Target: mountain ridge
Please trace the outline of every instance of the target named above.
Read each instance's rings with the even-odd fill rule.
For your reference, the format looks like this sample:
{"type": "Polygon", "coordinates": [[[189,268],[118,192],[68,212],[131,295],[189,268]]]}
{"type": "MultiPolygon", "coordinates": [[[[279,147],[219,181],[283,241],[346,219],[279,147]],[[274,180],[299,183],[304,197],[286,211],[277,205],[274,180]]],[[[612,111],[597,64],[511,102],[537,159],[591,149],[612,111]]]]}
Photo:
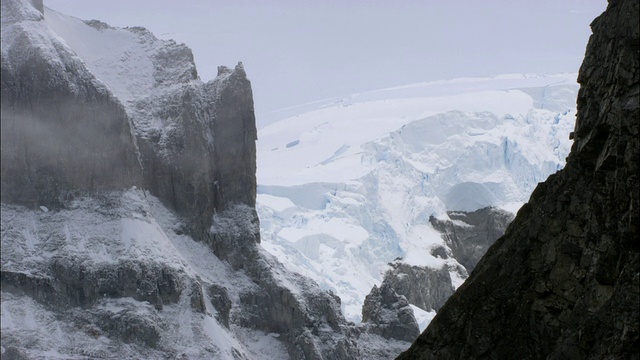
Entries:
{"type": "MultiPolygon", "coordinates": [[[[218,67],[218,78],[206,83],[199,81],[188,47],[158,39],[141,27],[118,29],[97,21],[86,22],[47,9],[38,1],[2,0],[2,257],[2,358],[88,357],[93,358],[274,358],[353,359],[365,354],[372,358],[392,358],[409,343],[385,337],[387,324],[356,325],[345,320],[340,309],[340,298],[301,275],[289,271],[273,256],[260,247],[259,221],[255,210],[256,184],[255,120],[251,84],[241,62],[233,68],[218,67]],[[41,123],[47,131],[31,131],[41,123]]],[[[405,306],[403,321],[417,336],[418,326],[410,309],[405,306]]]]}

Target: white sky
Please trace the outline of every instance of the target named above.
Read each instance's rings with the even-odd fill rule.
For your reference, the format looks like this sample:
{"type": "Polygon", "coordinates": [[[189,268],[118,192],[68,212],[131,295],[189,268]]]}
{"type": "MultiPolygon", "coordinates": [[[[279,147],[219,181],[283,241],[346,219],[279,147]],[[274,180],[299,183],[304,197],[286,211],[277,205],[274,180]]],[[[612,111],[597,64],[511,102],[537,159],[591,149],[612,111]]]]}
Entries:
{"type": "Polygon", "coordinates": [[[205,81],[215,77],[218,65],[232,66],[242,60],[252,84],[258,121],[261,113],[322,99],[382,88],[426,81],[472,76],[487,76],[509,73],[543,73],[578,72],[590,33],[589,23],[606,8],[606,0],[368,0],[291,0],[287,1],[245,0],[145,0],[45,0],[45,6],[84,19],[98,19],[114,26],[144,26],[161,38],[171,38],[187,44],[193,51],[200,76],[205,81]]]}

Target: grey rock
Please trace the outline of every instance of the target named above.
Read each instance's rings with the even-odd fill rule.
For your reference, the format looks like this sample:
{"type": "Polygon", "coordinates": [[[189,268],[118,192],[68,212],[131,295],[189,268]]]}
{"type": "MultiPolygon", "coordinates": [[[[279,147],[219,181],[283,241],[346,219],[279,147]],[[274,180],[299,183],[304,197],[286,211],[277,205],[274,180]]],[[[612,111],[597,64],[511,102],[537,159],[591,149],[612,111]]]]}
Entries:
{"type": "MultiPolygon", "coordinates": [[[[87,65],[64,43],[52,37],[53,49],[45,49],[29,40],[30,21],[43,21],[44,13],[24,0],[2,0],[2,31],[15,30],[21,34],[2,56],[2,296],[18,314],[23,300],[50,322],[64,325],[59,332],[62,338],[68,333],[81,337],[57,346],[62,356],[145,358],[217,358],[225,356],[212,342],[204,326],[213,307],[222,332],[250,331],[275,334],[291,359],[355,359],[386,347],[382,336],[406,340],[417,336],[417,325],[405,298],[383,293],[382,311],[393,315],[394,321],[362,328],[346,321],[340,311],[340,299],[303,276],[291,272],[259,247],[259,222],[255,208],[256,186],[256,132],[251,85],[240,62],[233,70],[222,66],[216,79],[204,84],[198,79],[191,51],[184,45],[157,40],[146,28],[126,28],[141,44],[154,45],[150,60],[154,67],[153,89],[125,102],[94,76],[87,65]],[[184,235],[205,244],[215,253],[207,259],[216,264],[215,275],[199,276],[174,247],[184,235]],[[132,227],[150,230],[132,241],[144,241],[136,256],[128,254],[132,247],[122,235],[126,222],[137,221],[132,227]],[[159,229],[160,217],[155,219],[149,204],[157,198],[164,204],[162,216],[178,216],[169,229],[159,229]],[[167,344],[166,338],[197,344],[197,349],[180,349],[181,344],[167,344]],[[108,247],[105,261],[92,253],[100,246],[108,247]],[[82,241],[64,230],[77,225],[82,241]],[[380,343],[368,345],[363,341],[379,337],[380,343]],[[39,212],[39,205],[52,209],[44,213],[39,212]],[[99,340],[103,335],[110,340],[106,345],[99,340]],[[82,242],[88,249],[74,248],[82,242]],[[111,225],[93,231],[105,222],[111,225]],[[173,254],[162,258],[164,250],[173,254]],[[155,240],[161,248],[152,249],[155,240]]],[[[50,347],[49,339],[3,331],[2,340],[28,357],[50,347]]],[[[107,24],[93,21],[86,23],[98,32],[110,29],[107,24]]],[[[242,358],[253,350],[231,348],[229,355],[242,358]]],[[[392,348],[396,354],[400,347],[397,341],[392,348]]]]}
{"type": "Polygon", "coordinates": [[[243,271],[254,281],[256,286],[240,293],[238,304],[234,304],[231,316],[231,322],[246,327],[279,334],[288,350],[289,356],[293,359],[303,358],[308,359],[357,359],[358,350],[352,332],[354,326],[347,323],[340,310],[340,299],[334,294],[320,290],[316,283],[298,274],[289,272],[271,255],[253,250],[243,252],[247,258],[243,271]]]}
{"type": "Polygon", "coordinates": [[[17,348],[12,346],[7,346],[4,350],[2,354],[2,358],[6,360],[26,360],[28,359],[21,350],[17,348]]]}
{"type": "MultiPolygon", "coordinates": [[[[382,285],[383,288],[388,287],[400,295],[404,296],[408,302],[426,311],[433,310],[438,311],[455,291],[452,282],[448,266],[445,266],[440,269],[433,269],[428,267],[418,266],[414,266],[399,262],[391,264],[392,268],[385,273],[382,285]]],[[[460,272],[466,274],[465,269],[459,269],[460,272]]]]}
{"type": "Polygon", "coordinates": [[[229,326],[229,321],[230,311],[233,305],[231,300],[226,289],[223,287],[215,284],[211,284],[208,289],[208,293],[211,303],[217,311],[216,319],[228,328],[229,326]]]}
{"type": "Polygon", "coordinates": [[[365,299],[362,312],[362,321],[367,331],[373,333],[378,334],[387,339],[395,339],[405,341],[412,341],[420,334],[418,325],[408,301],[404,296],[395,292],[389,284],[383,283],[380,288],[375,285],[365,299]]]}
{"type": "MultiPolygon", "coordinates": [[[[129,120],[119,102],[110,95],[106,87],[98,82],[86,69],[81,60],[57,40],[53,39],[60,61],[53,61],[47,52],[35,44],[19,24],[3,24],[3,30],[7,32],[9,27],[22,31],[13,45],[2,53],[2,64],[0,82],[1,94],[1,201],[22,204],[33,207],[41,204],[55,209],[61,206],[60,198],[71,192],[87,193],[102,190],[126,188],[141,183],[141,168],[136,156],[137,151],[129,120]]],[[[18,0],[7,0],[2,2],[2,9],[18,7],[18,0]]]]}
{"type": "MultiPolygon", "coordinates": [[[[186,82],[196,74],[177,66],[175,72],[166,74],[168,66],[164,63],[194,63],[190,50],[170,44],[169,50],[157,55],[155,64],[164,70],[156,72],[157,86],[170,86],[169,80],[185,83],[182,87],[151,95],[136,102],[136,110],[132,114],[144,169],[145,188],[189,221],[188,229],[194,237],[202,239],[208,237],[212,217],[240,204],[246,205],[246,210],[251,214],[255,213],[256,180],[255,141],[257,137],[251,87],[241,63],[235,69],[221,74],[209,83],[186,82]],[[164,125],[161,129],[147,128],[145,123],[151,119],[160,120],[164,125]]],[[[259,232],[252,234],[252,241],[259,241],[259,232]]]]}
{"type": "MultiPolygon", "coordinates": [[[[46,305],[68,307],[79,306],[84,307],[93,305],[97,300],[107,297],[112,298],[130,297],[140,301],[146,301],[152,304],[160,311],[166,303],[177,303],[187,283],[186,274],[181,274],[174,269],[144,262],[123,261],[116,264],[97,266],[89,266],[80,261],[76,261],[71,257],[52,259],[50,266],[50,273],[43,275],[36,275],[28,273],[1,270],[2,290],[15,293],[28,295],[46,305]]],[[[203,312],[202,301],[202,293],[192,289],[190,295],[194,309],[203,312]]],[[[193,283],[192,288],[198,287],[193,283]]]]}
{"type": "MultiPolygon", "coordinates": [[[[447,221],[439,220],[432,216],[429,221],[435,229],[442,233],[446,244],[451,250],[453,257],[471,273],[480,259],[497,239],[503,235],[508,225],[513,219],[513,214],[500,209],[491,207],[487,207],[471,212],[448,212],[449,217],[453,220],[461,221],[469,226],[461,226],[452,221],[447,221]]],[[[446,258],[447,254],[440,250],[440,256],[446,258]]]]}
{"type": "Polygon", "coordinates": [[[158,347],[161,336],[161,322],[158,318],[157,313],[153,307],[127,302],[121,302],[118,304],[124,308],[117,311],[113,311],[102,308],[94,308],[88,313],[79,313],[75,320],[77,324],[96,325],[95,331],[97,336],[101,331],[107,334],[112,338],[118,339],[127,344],[132,343],[137,343],[143,346],[154,348],[158,347]]]}
{"type": "Polygon", "coordinates": [[[565,168],[539,185],[508,228],[482,258],[469,278],[447,302],[425,331],[399,359],[465,359],[490,358],[551,359],[639,359],[638,345],[640,341],[640,252],[639,209],[640,97],[640,2],[636,0],[610,1],[606,11],[592,23],[593,31],[579,75],[580,88],[574,143],[565,168]]]}

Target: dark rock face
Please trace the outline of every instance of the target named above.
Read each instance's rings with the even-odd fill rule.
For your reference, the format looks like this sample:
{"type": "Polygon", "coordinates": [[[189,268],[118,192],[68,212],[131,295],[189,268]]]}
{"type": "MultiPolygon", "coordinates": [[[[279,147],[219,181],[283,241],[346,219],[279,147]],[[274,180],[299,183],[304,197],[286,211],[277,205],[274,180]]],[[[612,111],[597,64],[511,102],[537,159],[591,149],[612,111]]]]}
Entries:
{"type": "Polygon", "coordinates": [[[107,297],[111,298],[130,297],[140,301],[147,301],[160,310],[165,303],[177,303],[183,290],[183,282],[184,274],[179,274],[174,270],[144,263],[126,262],[99,268],[91,268],[65,259],[55,259],[51,265],[51,274],[47,276],[39,276],[20,272],[2,271],[2,290],[26,294],[46,304],[54,306],[92,306],[98,299],[107,297]]]}
{"type": "MultiPolygon", "coordinates": [[[[241,64],[233,70],[221,66],[217,79],[207,83],[189,83],[180,90],[149,97],[139,101],[133,117],[143,165],[145,186],[167,205],[189,220],[191,233],[198,238],[207,237],[212,216],[238,204],[243,204],[255,214],[256,181],[255,139],[257,139],[251,85],[241,64]],[[148,117],[165,124],[162,128],[147,129],[144,124],[148,117]]],[[[156,78],[159,87],[170,76],[158,71],[156,78]]],[[[171,59],[175,62],[186,56],[178,49],[171,59]]],[[[255,233],[254,240],[259,242],[259,234],[255,233]]],[[[178,74],[176,82],[186,76],[178,74]]],[[[161,63],[170,62],[165,58],[161,63]]]]}
{"type": "Polygon", "coordinates": [[[409,303],[419,307],[425,311],[438,310],[442,307],[448,298],[456,291],[452,285],[451,277],[447,265],[440,269],[433,269],[428,267],[414,266],[402,263],[393,263],[393,269],[386,271],[381,287],[388,287],[399,294],[405,297],[409,303]]]}
{"type": "Polygon", "coordinates": [[[378,334],[388,339],[395,339],[405,341],[413,341],[419,334],[419,328],[409,303],[405,297],[396,293],[389,285],[383,283],[380,288],[374,286],[372,290],[365,299],[362,312],[362,321],[367,331],[378,334]]]}
{"type": "MultiPolygon", "coordinates": [[[[42,8],[36,9],[20,0],[3,0],[3,12],[15,14],[15,18],[3,15],[3,31],[11,32],[15,40],[6,46],[8,50],[2,54],[2,201],[32,206],[39,205],[60,209],[65,198],[107,190],[118,190],[136,185],[145,188],[188,220],[190,232],[198,238],[207,237],[212,216],[237,204],[247,205],[247,209],[255,208],[256,184],[255,141],[257,137],[251,86],[241,63],[234,70],[220,66],[218,77],[209,83],[199,83],[191,50],[184,45],[169,41],[163,42],[150,57],[153,68],[154,90],[148,94],[137,94],[132,104],[124,104],[125,100],[116,98],[69,47],[52,36],[49,40],[56,53],[30,33],[30,26],[40,26],[44,21],[42,8]]],[[[140,43],[150,46],[161,42],[146,29],[136,27],[126,29],[140,38],[140,43]]],[[[112,28],[103,23],[95,21],[87,23],[99,31],[112,28]]],[[[260,241],[257,232],[252,241],[260,241]]]]}
{"type": "MultiPolygon", "coordinates": [[[[488,207],[471,212],[449,212],[448,214],[452,221],[437,220],[434,216],[429,219],[434,228],[440,232],[448,248],[444,247],[437,247],[431,250],[432,255],[444,259],[452,257],[456,259],[458,263],[450,263],[438,269],[422,266],[409,265],[400,261],[391,263],[392,268],[385,273],[381,287],[387,289],[405,297],[407,302],[427,311],[438,311],[455,291],[451,275],[452,271],[459,274],[461,278],[465,278],[493,242],[503,235],[507,226],[514,217],[509,213],[495,208],[488,207]]],[[[370,296],[381,290],[374,287],[370,296]]]]}
{"type": "MultiPolygon", "coordinates": [[[[19,203],[29,206],[42,205],[59,208],[62,197],[101,190],[116,189],[141,184],[141,168],[136,156],[136,146],[129,121],[122,106],[109,93],[85,68],[81,60],[67,49],[63,44],[54,39],[52,45],[56,50],[55,58],[35,43],[19,23],[6,25],[3,20],[3,32],[18,32],[14,42],[2,55],[1,81],[1,198],[3,202],[19,203]]],[[[2,1],[2,10],[21,16],[18,1],[2,1]]],[[[35,12],[30,20],[37,22],[42,20],[42,14],[35,12]]],[[[15,21],[26,20],[17,17],[15,21]]]]}
{"type": "Polygon", "coordinates": [[[427,329],[399,359],[472,359],[477,358],[564,359],[639,358],[640,313],[639,232],[639,180],[640,58],[639,0],[610,1],[607,11],[592,23],[593,32],[579,76],[578,114],[575,132],[575,142],[565,168],[539,185],[502,237],[487,252],[468,279],[442,308],[427,329]]]}
{"type": "Polygon", "coordinates": [[[360,333],[352,326],[347,323],[340,309],[340,298],[333,294],[320,290],[315,283],[298,274],[290,273],[270,255],[260,252],[254,247],[241,249],[245,260],[242,269],[257,285],[239,293],[239,302],[231,309],[230,322],[240,326],[256,329],[269,333],[279,334],[285,345],[291,359],[357,359],[359,353],[355,340],[360,333]]]}
{"type": "MultiPolygon", "coordinates": [[[[507,227],[513,219],[513,215],[497,208],[487,207],[471,212],[448,212],[449,217],[453,220],[460,221],[467,225],[461,225],[455,222],[438,220],[434,217],[430,217],[429,221],[435,229],[443,234],[443,238],[451,250],[454,258],[467,269],[470,274],[480,259],[497,239],[504,234],[507,227]]],[[[447,254],[442,254],[441,258],[447,254]]]]}

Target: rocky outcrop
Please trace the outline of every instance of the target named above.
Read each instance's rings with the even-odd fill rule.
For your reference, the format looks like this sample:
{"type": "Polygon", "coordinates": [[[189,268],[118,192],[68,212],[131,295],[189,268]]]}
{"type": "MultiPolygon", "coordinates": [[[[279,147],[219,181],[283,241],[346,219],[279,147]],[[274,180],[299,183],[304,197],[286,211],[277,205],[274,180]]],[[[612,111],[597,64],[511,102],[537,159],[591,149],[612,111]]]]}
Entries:
{"type": "Polygon", "coordinates": [[[60,207],[62,198],[97,191],[124,188],[141,183],[141,167],[136,156],[136,145],[129,120],[122,106],[94,76],[87,71],[82,61],[57,38],[44,36],[39,32],[30,32],[27,26],[42,27],[43,15],[37,8],[22,6],[20,1],[2,0],[2,25],[1,110],[1,201],[36,206],[60,207]]]}
{"type": "Polygon", "coordinates": [[[116,29],[98,21],[84,22],[22,0],[2,0],[2,258],[3,354],[37,358],[51,349],[62,355],[95,358],[268,358],[357,359],[360,346],[374,352],[386,344],[369,345],[355,343],[363,331],[345,320],[340,310],[340,299],[308,279],[292,273],[258,246],[260,235],[256,212],[255,147],[256,134],[251,87],[241,63],[233,69],[220,66],[217,78],[205,84],[197,78],[192,53],[186,46],[158,39],[143,28],[116,29]],[[258,336],[274,349],[261,349],[253,343],[258,336]],[[109,52],[100,52],[107,44],[94,42],[96,36],[108,43],[114,34],[109,52]]]}
{"type": "Polygon", "coordinates": [[[579,76],[578,112],[573,145],[566,167],[537,187],[527,204],[520,210],[503,237],[496,242],[478,264],[469,278],[442,308],[426,330],[399,359],[465,359],[484,358],[561,359],[640,358],[638,351],[640,330],[638,306],[640,299],[639,193],[640,113],[640,30],[639,25],[640,3],[636,0],[610,1],[607,10],[592,23],[593,32],[579,76]]]}
{"type": "Polygon", "coordinates": [[[256,287],[239,292],[239,302],[232,311],[231,319],[235,324],[249,328],[258,329],[267,333],[279,334],[286,346],[290,359],[358,359],[358,350],[355,340],[353,327],[346,322],[340,310],[340,300],[337,296],[320,290],[316,284],[298,274],[290,273],[275,259],[266,254],[253,258],[254,263],[247,263],[244,270],[257,283],[256,287]]]}
{"type": "MultiPolygon", "coordinates": [[[[256,168],[255,151],[256,130],[251,86],[242,65],[238,64],[234,70],[224,67],[219,68],[218,77],[209,83],[189,82],[175,90],[166,79],[172,79],[171,75],[165,74],[166,70],[154,72],[159,87],[167,87],[166,91],[156,92],[136,102],[136,107],[131,112],[144,169],[144,186],[189,221],[189,232],[199,238],[207,237],[212,217],[238,204],[246,205],[245,209],[254,214],[253,220],[257,221],[254,208],[256,192],[255,172],[256,168]],[[150,126],[158,121],[162,126],[150,126]]],[[[178,52],[172,61],[179,63],[182,53],[178,52]]],[[[253,235],[253,241],[259,241],[259,235],[256,231],[253,235]]],[[[162,63],[170,61],[165,58],[162,63]]]]}
{"type": "Polygon", "coordinates": [[[387,284],[383,283],[380,288],[374,286],[371,292],[365,299],[362,312],[362,322],[367,331],[380,335],[388,339],[393,339],[405,341],[413,341],[419,334],[419,328],[409,303],[405,297],[397,293],[387,284]]]}
{"type": "MultiPolygon", "coordinates": [[[[429,221],[435,229],[442,233],[446,244],[451,250],[453,257],[466,268],[469,273],[473,270],[480,259],[487,251],[490,246],[502,235],[513,218],[512,214],[503,210],[492,207],[487,207],[471,212],[447,212],[451,221],[440,220],[432,216],[430,217],[429,221]]],[[[440,254],[433,254],[446,258],[446,254],[442,250],[440,254]]]]}
{"type": "MultiPolygon", "coordinates": [[[[443,306],[446,301],[455,291],[448,266],[446,265],[439,269],[435,269],[423,266],[414,266],[400,262],[391,264],[392,268],[385,273],[381,287],[388,287],[406,298],[408,302],[426,311],[438,310],[443,306]]],[[[464,269],[455,269],[465,274],[464,269]]]]}
{"type": "MultiPolygon", "coordinates": [[[[385,272],[381,288],[387,288],[396,293],[405,297],[408,302],[426,311],[438,311],[455,291],[455,286],[468,277],[468,274],[493,242],[503,235],[506,228],[513,217],[510,213],[496,208],[488,207],[471,212],[447,212],[451,220],[442,220],[431,216],[429,220],[433,227],[441,233],[445,245],[432,248],[431,253],[435,258],[456,260],[444,264],[439,268],[406,264],[400,260],[390,263],[391,268],[385,272]],[[451,274],[457,274],[453,280],[451,274]]],[[[379,291],[375,286],[370,296],[379,291]]]]}

